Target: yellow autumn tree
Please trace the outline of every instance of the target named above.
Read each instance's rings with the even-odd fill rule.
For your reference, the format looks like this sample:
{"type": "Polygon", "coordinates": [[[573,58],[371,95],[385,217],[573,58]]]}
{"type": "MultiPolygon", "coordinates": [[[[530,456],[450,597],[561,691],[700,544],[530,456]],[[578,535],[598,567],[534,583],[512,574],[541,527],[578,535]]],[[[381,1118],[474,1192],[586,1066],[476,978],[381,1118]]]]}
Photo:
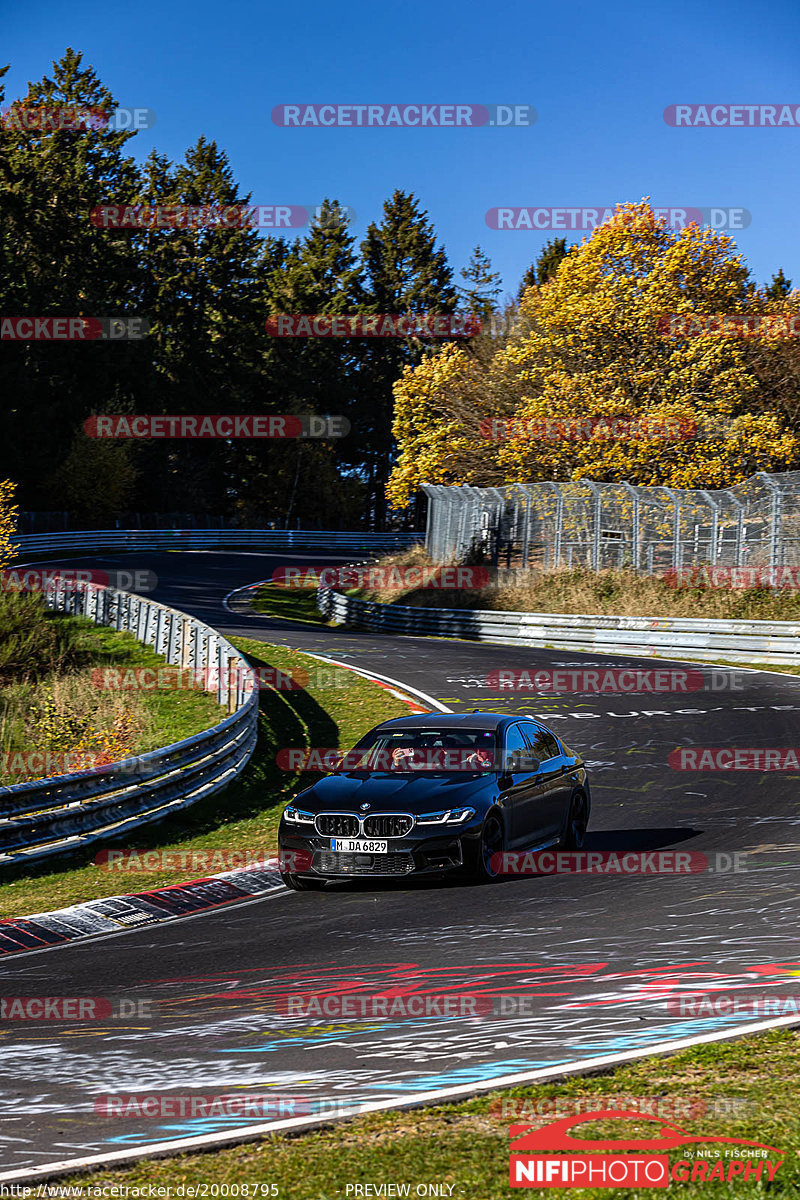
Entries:
{"type": "Polygon", "coordinates": [[[390,498],[396,507],[404,507],[420,483],[448,484],[465,482],[469,478],[477,478],[487,485],[504,482],[495,447],[481,435],[481,422],[491,416],[493,409],[493,377],[490,369],[466,347],[448,342],[439,352],[426,355],[418,366],[406,368],[395,389],[394,435],[402,451],[389,485],[390,498]]]}
{"type": "MultiPolygon", "coordinates": [[[[798,443],[778,405],[765,405],[747,341],[710,332],[693,336],[664,332],[664,318],[670,314],[744,314],[763,311],[764,299],[748,282],[747,269],[729,237],[693,225],[679,232],[668,230],[645,201],[618,207],[614,217],[572,250],[548,282],[525,291],[520,304],[521,328],[479,370],[470,367],[470,349],[449,347],[404,376],[396,386],[395,434],[401,451],[389,492],[398,507],[421,482],[488,483],[550,479],[628,480],[640,484],[711,488],[728,485],[761,470],[784,470],[798,454],[798,443]],[[485,421],[490,416],[508,421],[502,440],[492,441],[485,421]]],[[[778,354],[778,338],[760,345],[761,356],[778,354]]]]}
{"type": "Polygon", "coordinates": [[[18,509],[14,502],[16,484],[9,480],[1,480],[0,485],[0,571],[7,569],[15,557],[17,549],[15,538],[18,514],[18,509]]]}

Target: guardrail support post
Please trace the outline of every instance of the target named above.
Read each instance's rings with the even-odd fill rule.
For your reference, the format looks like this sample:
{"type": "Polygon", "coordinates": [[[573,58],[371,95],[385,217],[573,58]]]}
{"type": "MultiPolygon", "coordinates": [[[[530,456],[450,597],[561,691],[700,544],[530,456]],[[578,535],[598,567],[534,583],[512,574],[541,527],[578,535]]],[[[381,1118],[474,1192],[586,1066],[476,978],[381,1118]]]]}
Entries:
{"type": "Polygon", "coordinates": [[[229,655],[226,660],[227,707],[227,710],[229,714],[235,711],[237,706],[238,686],[237,673],[235,669],[235,659],[229,655]]]}
{"type": "Polygon", "coordinates": [[[183,670],[187,668],[191,665],[191,625],[189,621],[184,620],[182,623],[179,666],[183,670]]]}

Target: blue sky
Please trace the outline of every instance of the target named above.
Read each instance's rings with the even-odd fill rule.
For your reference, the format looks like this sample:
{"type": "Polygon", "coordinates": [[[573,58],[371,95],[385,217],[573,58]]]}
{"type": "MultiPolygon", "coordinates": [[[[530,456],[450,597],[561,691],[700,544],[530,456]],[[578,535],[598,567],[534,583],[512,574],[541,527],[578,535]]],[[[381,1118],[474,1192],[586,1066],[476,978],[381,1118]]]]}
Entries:
{"type": "Polygon", "coordinates": [[[688,6],[571,3],[560,5],[518,0],[475,7],[444,0],[426,4],[357,5],[306,0],[299,4],[205,1],[155,6],[43,2],[3,14],[7,100],[24,93],[27,81],[40,79],[69,44],[81,51],[122,105],[152,108],[158,123],[128,144],[141,159],[154,147],[176,160],[201,135],[215,139],[228,152],[236,177],[257,203],[310,204],[330,195],[355,209],[358,240],[395,187],[414,192],[429,215],[457,273],[478,243],[487,251],[508,292],[515,291],[522,273],[552,233],[490,230],[484,221],[487,210],[498,205],[599,206],[651,196],[655,206],[738,206],[750,211],[753,223],[734,237],[759,283],[781,268],[800,286],[800,251],[797,234],[799,129],[674,129],[661,115],[669,103],[800,103],[798,56],[800,9],[795,0],[775,0],[769,7],[719,0],[688,6]],[[539,120],[529,129],[287,129],[274,126],[269,115],[277,103],[528,103],[536,108],[539,120]]]}

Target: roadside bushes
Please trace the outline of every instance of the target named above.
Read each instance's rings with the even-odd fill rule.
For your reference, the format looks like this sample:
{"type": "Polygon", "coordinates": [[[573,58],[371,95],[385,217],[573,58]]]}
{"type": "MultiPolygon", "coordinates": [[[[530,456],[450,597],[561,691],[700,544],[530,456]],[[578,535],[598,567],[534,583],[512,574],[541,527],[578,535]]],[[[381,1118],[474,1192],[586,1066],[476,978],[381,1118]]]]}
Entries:
{"type": "Polygon", "coordinates": [[[48,610],[41,595],[31,593],[0,591],[0,687],[8,683],[35,680],[53,671],[62,670],[79,660],[79,639],[77,627],[48,610]]]}

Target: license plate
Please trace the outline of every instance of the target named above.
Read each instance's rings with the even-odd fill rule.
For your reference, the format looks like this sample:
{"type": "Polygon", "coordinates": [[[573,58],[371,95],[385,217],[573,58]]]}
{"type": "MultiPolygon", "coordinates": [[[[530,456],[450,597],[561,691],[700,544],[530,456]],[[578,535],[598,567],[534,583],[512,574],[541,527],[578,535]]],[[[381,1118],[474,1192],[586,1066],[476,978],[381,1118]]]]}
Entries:
{"type": "Polygon", "coordinates": [[[388,853],[388,840],[338,839],[332,838],[330,845],[330,850],[337,852],[388,853]]]}

